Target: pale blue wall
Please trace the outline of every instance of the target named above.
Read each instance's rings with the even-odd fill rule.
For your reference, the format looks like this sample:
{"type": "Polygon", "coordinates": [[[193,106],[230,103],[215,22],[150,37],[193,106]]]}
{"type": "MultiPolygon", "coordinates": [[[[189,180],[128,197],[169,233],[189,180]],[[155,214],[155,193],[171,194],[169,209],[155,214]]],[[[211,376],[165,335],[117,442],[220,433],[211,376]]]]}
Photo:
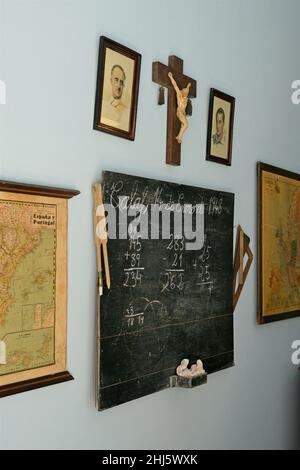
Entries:
{"type": "Polygon", "coordinates": [[[0,448],[293,448],[300,443],[300,417],[299,373],[290,361],[292,341],[300,338],[300,318],[263,326],[256,326],[256,261],[235,314],[236,367],[210,376],[208,385],[191,391],[173,390],[163,391],[102,413],[97,412],[94,405],[95,327],[95,254],[92,232],[92,207],[91,184],[99,178],[104,168],[178,182],[232,191],[236,194],[235,223],[240,223],[252,238],[255,251],[256,209],[255,163],[261,160],[299,172],[300,108],[291,104],[291,82],[300,77],[299,44],[299,25],[300,3],[296,0],[32,0],[0,0],[0,78],[7,82],[7,104],[0,106],[0,178],[43,184],[79,188],[83,194],[70,202],[69,263],[69,322],[68,365],[77,380],[0,400],[0,448]],[[136,140],[132,142],[92,130],[98,46],[99,35],[106,35],[142,53],[142,66],[136,140]],[[151,65],[154,60],[165,62],[171,53],[185,60],[185,71],[198,81],[198,93],[190,128],[183,145],[181,167],[165,166],[165,108],[156,106],[157,88],[151,81],[151,65]],[[210,87],[216,87],[237,97],[232,168],[205,162],[207,114],[210,87]]]}

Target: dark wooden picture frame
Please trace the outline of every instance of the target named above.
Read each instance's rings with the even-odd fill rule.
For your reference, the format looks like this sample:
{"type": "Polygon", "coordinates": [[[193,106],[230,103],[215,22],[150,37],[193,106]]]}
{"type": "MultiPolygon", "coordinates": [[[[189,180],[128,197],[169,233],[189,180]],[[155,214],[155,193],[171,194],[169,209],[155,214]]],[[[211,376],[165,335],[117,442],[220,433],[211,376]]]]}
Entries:
{"type": "Polygon", "coordinates": [[[97,80],[94,117],[93,129],[108,133],[131,140],[135,139],[140,74],[141,62],[141,54],[134,51],[104,36],[100,37],[97,80]],[[130,58],[134,61],[133,73],[130,73],[130,77],[126,77],[127,71],[125,66],[115,62],[111,62],[110,57],[107,58],[107,49],[111,54],[116,53],[122,55],[124,59],[122,63],[126,63],[126,59],[128,59],[128,68],[131,64],[130,58]],[[118,97],[113,95],[112,74],[122,74],[114,79],[121,83],[117,90],[118,97]],[[107,81],[110,76],[110,96],[109,100],[104,99],[105,95],[104,87],[107,81]],[[129,104],[122,101],[123,91],[127,89],[131,89],[129,104]],[[105,113],[107,113],[108,119],[105,113]]]}
{"type": "MultiPolygon", "coordinates": [[[[54,201],[54,197],[60,200],[67,200],[81,193],[78,190],[59,188],[22,183],[0,180],[0,193],[7,193],[8,200],[19,201],[26,205],[26,197],[42,197],[46,201],[54,201]]],[[[40,370],[41,372],[25,379],[19,377],[15,380],[11,380],[6,384],[0,384],[0,398],[35,389],[67,381],[73,380],[73,376],[68,371],[65,367],[61,368],[59,367],[51,372],[42,374],[42,369],[47,369],[47,365],[36,367],[35,370],[40,370]]],[[[67,290],[66,292],[64,301],[65,309],[65,314],[67,319],[67,290]]],[[[67,274],[67,253],[65,253],[65,271],[67,274]]],[[[21,372],[16,371],[15,373],[8,373],[5,375],[19,375],[21,372]]],[[[66,239],[67,237],[67,217],[66,219],[66,239]]],[[[37,203],[44,208],[43,202],[37,203]]],[[[67,324],[63,328],[67,332],[67,324]]],[[[66,205],[66,215],[67,213],[67,203],[66,205]]],[[[30,369],[24,371],[30,372],[30,369]]],[[[67,341],[66,335],[64,340],[67,341]]],[[[66,288],[67,289],[67,281],[66,288]]]]}
{"type": "Polygon", "coordinates": [[[234,124],[235,102],[235,98],[216,89],[211,88],[210,94],[209,111],[208,118],[207,139],[207,143],[206,160],[211,161],[229,166],[231,166],[232,156],[233,128],[234,124]],[[228,138],[226,157],[222,156],[218,156],[213,153],[213,149],[212,140],[214,136],[212,135],[214,127],[213,120],[217,118],[217,115],[223,114],[223,125],[224,121],[228,121],[228,117],[222,108],[221,113],[216,112],[214,116],[214,101],[216,97],[230,104],[230,112],[229,123],[227,126],[226,131],[224,130],[223,136],[228,138]]]}
{"type": "MultiPolygon", "coordinates": [[[[266,263],[263,258],[264,239],[264,235],[263,231],[264,227],[264,191],[263,184],[264,172],[266,172],[273,175],[273,184],[275,189],[272,190],[278,198],[281,196],[280,183],[280,178],[282,177],[299,182],[299,189],[300,187],[300,174],[295,173],[267,164],[258,161],[257,166],[257,188],[258,192],[257,203],[257,223],[258,241],[257,245],[258,265],[257,271],[258,289],[258,297],[257,320],[258,324],[263,324],[300,316],[300,310],[297,309],[287,312],[282,311],[282,313],[278,312],[274,314],[266,314],[264,307],[263,276],[266,263]],[[278,186],[276,189],[276,183],[278,186]]],[[[294,242],[292,239],[290,251],[290,260],[288,260],[288,255],[284,254],[287,266],[294,264],[293,255],[294,257],[292,246],[294,242]]],[[[288,232],[288,228],[284,224],[285,233],[281,233],[281,230],[278,230],[278,239],[283,241],[279,243],[286,245],[286,241],[284,238],[288,232]]],[[[266,213],[270,214],[271,209],[269,206],[266,213]]],[[[273,287],[267,283],[269,290],[273,287]]],[[[275,273],[278,277],[281,277],[279,271],[278,275],[275,273]]],[[[270,188],[272,183],[270,180],[269,184],[270,188]]],[[[272,240],[268,240],[268,244],[270,244],[272,240]]],[[[300,240],[298,240],[298,245],[300,244],[300,240]]],[[[299,197],[300,195],[300,188],[299,191],[299,197]]]]}

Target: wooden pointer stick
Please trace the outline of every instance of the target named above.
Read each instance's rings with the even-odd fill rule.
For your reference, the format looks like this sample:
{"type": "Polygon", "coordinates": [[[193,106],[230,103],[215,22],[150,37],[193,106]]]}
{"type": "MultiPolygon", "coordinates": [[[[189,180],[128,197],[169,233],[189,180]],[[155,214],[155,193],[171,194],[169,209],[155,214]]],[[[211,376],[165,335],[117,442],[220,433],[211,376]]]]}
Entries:
{"type": "Polygon", "coordinates": [[[100,184],[96,184],[93,186],[94,194],[94,222],[95,238],[97,253],[97,265],[99,280],[99,293],[101,296],[103,292],[102,275],[102,263],[101,256],[103,253],[104,264],[106,283],[107,287],[110,288],[110,275],[108,259],[107,244],[107,233],[105,220],[103,223],[103,218],[105,219],[105,213],[103,205],[102,194],[102,188],[100,184]],[[102,222],[100,231],[97,231],[97,227],[100,222],[102,222]]]}
{"type": "Polygon", "coordinates": [[[108,261],[107,243],[107,239],[102,245],[104,261],[105,272],[106,284],[108,288],[109,290],[111,285],[109,266],[108,261]]]}
{"type": "Polygon", "coordinates": [[[99,276],[99,291],[102,296],[102,261],[101,257],[103,254],[104,261],[104,265],[106,281],[107,287],[110,288],[110,276],[108,260],[107,243],[107,239],[106,220],[103,224],[103,217],[105,220],[105,213],[103,205],[102,194],[102,188],[100,184],[95,184],[93,188],[94,190],[94,211],[95,223],[95,233],[97,252],[97,264],[99,276]],[[100,230],[101,231],[97,231],[96,229],[99,222],[102,222],[100,230]]]}
{"type": "Polygon", "coordinates": [[[97,229],[98,218],[97,214],[97,210],[99,203],[99,191],[96,184],[93,186],[94,202],[94,234],[96,246],[97,264],[98,277],[98,281],[99,295],[102,295],[103,291],[102,274],[101,248],[101,242],[97,235],[96,229],[97,229]]]}
{"type": "MultiPolygon", "coordinates": [[[[111,285],[110,274],[108,259],[107,242],[108,238],[107,229],[106,219],[105,221],[104,228],[105,233],[101,241],[102,250],[104,261],[105,274],[106,284],[109,290],[111,285]]],[[[100,184],[99,185],[100,189],[99,194],[100,192],[100,198],[99,198],[101,206],[102,206],[102,214],[103,214],[100,218],[100,220],[102,216],[105,219],[105,210],[103,205],[102,194],[102,188],[100,184]]]]}

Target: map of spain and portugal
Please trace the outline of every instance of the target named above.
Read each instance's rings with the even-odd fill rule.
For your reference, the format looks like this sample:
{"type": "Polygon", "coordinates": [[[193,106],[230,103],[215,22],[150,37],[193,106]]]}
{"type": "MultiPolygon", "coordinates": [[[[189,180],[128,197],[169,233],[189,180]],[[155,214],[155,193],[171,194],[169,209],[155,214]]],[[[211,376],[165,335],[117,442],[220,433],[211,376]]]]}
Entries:
{"type": "Polygon", "coordinates": [[[263,297],[264,316],[277,315],[300,310],[300,181],[263,171],[263,190],[264,194],[263,213],[263,297]]]}
{"type": "Polygon", "coordinates": [[[0,377],[6,375],[55,364],[55,316],[56,254],[56,205],[0,200],[0,377]]]}

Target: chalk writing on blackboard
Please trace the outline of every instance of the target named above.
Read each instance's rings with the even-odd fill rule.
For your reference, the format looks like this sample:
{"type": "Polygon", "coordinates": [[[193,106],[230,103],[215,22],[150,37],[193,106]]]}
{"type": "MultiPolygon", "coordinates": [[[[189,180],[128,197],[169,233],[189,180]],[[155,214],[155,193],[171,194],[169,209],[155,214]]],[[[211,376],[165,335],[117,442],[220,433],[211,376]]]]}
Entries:
{"type": "MultiPolygon", "coordinates": [[[[182,239],[183,241],[185,250],[200,250],[204,242],[204,221],[205,209],[203,200],[199,203],[193,204],[185,203],[184,198],[184,193],[180,193],[174,198],[172,194],[166,194],[165,196],[168,202],[163,202],[162,198],[163,190],[159,185],[152,194],[151,202],[147,203],[147,197],[151,195],[149,187],[144,188],[140,197],[139,194],[139,187],[137,183],[130,190],[131,192],[129,196],[124,195],[124,184],[120,179],[108,189],[109,194],[109,200],[104,206],[108,215],[107,219],[109,227],[109,237],[112,239],[125,239],[129,238],[134,239],[138,238],[145,239],[169,239],[171,234],[171,228],[175,239],[182,239]],[[117,224],[120,229],[117,234],[117,224]],[[195,220],[195,229],[192,228],[195,220]]],[[[222,199],[210,198],[208,214],[222,213],[222,199]]]]}
{"type": "Polygon", "coordinates": [[[99,326],[98,361],[99,365],[98,406],[102,410],[168,387],[170,383],[169,379],[182,359],[187,356],[194,363],[200,356],[207,372],[211,373],[233,365],[232,267],[234,195],[226,192],[181,185],[111,172],[103,172],[104,202],[107,213],[109,241],[108,245],[111,277],[111,290],[104,290],[99,313],[99,326]]]}

